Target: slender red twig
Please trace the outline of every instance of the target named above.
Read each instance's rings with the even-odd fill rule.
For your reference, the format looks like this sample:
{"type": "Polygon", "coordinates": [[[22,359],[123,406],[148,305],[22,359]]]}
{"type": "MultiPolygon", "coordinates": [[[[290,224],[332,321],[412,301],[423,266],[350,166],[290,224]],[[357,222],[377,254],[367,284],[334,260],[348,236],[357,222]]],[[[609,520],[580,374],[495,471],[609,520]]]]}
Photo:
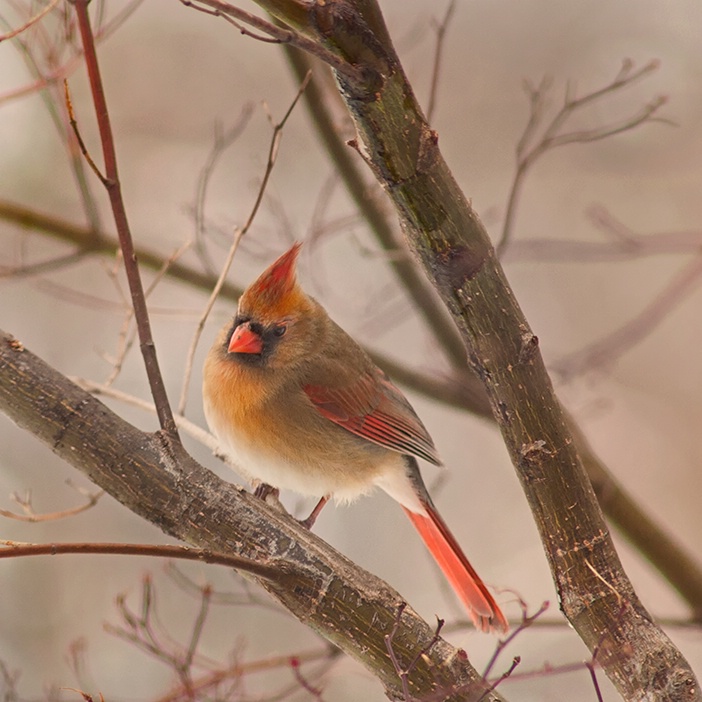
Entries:
{"type": "Polygon", "coordinates": [[[313,686],[303,675],[300,669],[300,661],[297,656],[290,657],[290,665],[295,679],[302,689],[309,693],[313,699],[319,702],[323,702],[321,689],[313,686]]]}
{"type": "Polygon", "coordinates": [[[28,556],[70,554],[119,555],[159,557],[198,561],[232,567],[250,573],[267,580],[276,581],[287,574],[279,567],[268,566],[249,559],[186,546],[115,543],[80,542],[76,543],[43,543],[39,544],[0,540],[0,559],[28,556]]]}
{"type": "Polygon", "coordinates": [[[105,168],[103,184],[108,192],[122,252],[140,341],[140,345],[150,386],[161,428],[173,439],[178,439],[178,434],[160,370],[151,331],[143,287],[141,281],[118,176],[117,159],[106,100],[100,74],[95,45],[87,8],[90,0],[71,0],[75,6],[79,26],[102,145],[105,168]]]}

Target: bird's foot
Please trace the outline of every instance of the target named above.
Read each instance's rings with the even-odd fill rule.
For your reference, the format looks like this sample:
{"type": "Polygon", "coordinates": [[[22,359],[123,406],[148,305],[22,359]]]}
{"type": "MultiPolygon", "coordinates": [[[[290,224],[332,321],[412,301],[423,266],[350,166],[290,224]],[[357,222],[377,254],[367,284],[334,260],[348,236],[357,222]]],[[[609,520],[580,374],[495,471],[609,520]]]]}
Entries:
{"type": "Polygon", "coordinates": [[[276,501],[279,496],[279,489],[265,483],[259,483],[254,490],[254,496],[265,501],[266,501],[268,496],[272,495],[276,501]]]}
{"type": "Polygon", "coordinates": [[[310,514],[306,519],[302,520],[298,520],[301,525],[310,531],[320,513],[322,509],[329,500],[329,496],[327,495],[321,498],[310,514]]]}

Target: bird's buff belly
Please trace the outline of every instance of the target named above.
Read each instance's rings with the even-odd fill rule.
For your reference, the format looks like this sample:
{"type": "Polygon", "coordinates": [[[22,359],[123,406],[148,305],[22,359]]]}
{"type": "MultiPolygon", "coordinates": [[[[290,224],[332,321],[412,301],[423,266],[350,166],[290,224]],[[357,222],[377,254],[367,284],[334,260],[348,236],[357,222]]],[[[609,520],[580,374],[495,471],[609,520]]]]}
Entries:
{"type": "Polygon", "coordinates": [[[327,442],[323,450],[317,447],[314,439],[303,443],[304,450],[297,456],[283,437],[263,437],[258,440],[250,440],[244,437],[232,425],[222,426],[205,406],[208,423],[220,442],[220,451],[234,469],[250,482],[259,481],[281,489],[291,490],[303,495],[318,497],[333,496],[336,501],[348,502],[371,491],[377,482],[394,473],[404,473],[404,466],[400,455],[363,442],[364,446],[350,436],[347,444],[344,430],[340,430],[339,439],[333,451],[327,442]],[[367,454],[367,460],[358,461],[359,450],[367,454]],[[357,466],[354,470],[349,471],[349,465],[357,466]],[[271,446],[271,438],[278,440],[271,446]],[[349,451],[356,454],[351,459],[349,451]],[[265,449],[266,444],[271,448],[265,449]]]}

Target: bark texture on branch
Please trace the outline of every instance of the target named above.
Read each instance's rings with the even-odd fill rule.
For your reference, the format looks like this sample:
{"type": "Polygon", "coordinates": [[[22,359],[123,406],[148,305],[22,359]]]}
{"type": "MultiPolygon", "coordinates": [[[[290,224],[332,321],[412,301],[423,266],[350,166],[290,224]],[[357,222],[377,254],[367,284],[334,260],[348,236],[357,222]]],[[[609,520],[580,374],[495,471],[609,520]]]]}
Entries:
{"type": "MultiPolygon", "coordinates": [[[[388,656],[384,636],[394,630],[402,597],[381,580],[358,567],[295,521],[199,465],[179,444],[170,441],[164,432],[145,433],[130,424],[33,354],[12,336],[0,331],[0,410],[131,510],[172,536],[194,546],[250,559],[277,570],[279,577],[258,581],[299,619],[367,667],[382,682],[390,699],[403,699],[400,679],[388,656]]],[[[441,693],[441,700],[502,700],[502,696],[490,691],[462,652],[440,638],[418,661],[409,678],[411,694],[428,700],[441,693]]],[[[392,643],[397,657],[405,666],[431,641],[435,631],[409,607],[404,608],[392,643]]]]}

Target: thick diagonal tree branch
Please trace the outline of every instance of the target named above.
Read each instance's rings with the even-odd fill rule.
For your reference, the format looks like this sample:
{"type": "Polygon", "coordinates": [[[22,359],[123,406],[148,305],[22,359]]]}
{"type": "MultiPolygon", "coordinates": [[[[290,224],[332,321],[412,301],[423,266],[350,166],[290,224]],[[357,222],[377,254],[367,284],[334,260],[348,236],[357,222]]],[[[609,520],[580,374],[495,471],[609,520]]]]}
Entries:
{"type": "Polygon", "coordinates": [[[403,71],[375,0],[339,0],[304,4],[273,0],[259,0],[260,5],[293,28],[345,58],[361,78],[349,78],[349,72],[336,72],[341,94],[356,124],[359,150],[394,204],[407,240],[450,310],[463,336],[470,364],[483,383],[541,535],[564,612],[625,698],[702,699],[702,694],[687,661],[645,611],[621,565],[561,407],[543,363],[536,339],[513,295],[482,223],[457,185],[438,148],[438,135],[429,128],[403,71]],[[285,9],[295,9],[288,21],[285,9]]]}
{"type": "MultiPolygon", "coordinates": [[[[144,433],[123,420],[104,405],[41,360],[10,335],[0,331],[0,410],[51,448],[53,452],[77,468],[132,511],[155,524],[166,533],[198,548],[238,556],[261,564],[263,574],[277,568],[281,577],[259,579],[260,584],[301,620],[371,670],[380,679],[391,699],[402,699],[401,681],[387,653],[384,637],[395,627],[402,598],[383,581],[359,568],[291,518],[197,464],[166,432],[144,433]]],[[[438,694],[445,700],[499,700],[468,662],[464,653],[440,639],[429,648],[435,630],[405,606],[393,642],[396,655],[402,662],[412,661],[420,650],[427,649],[412,671],[409,683],[414,698],[431,699],[438,694]]]]}

